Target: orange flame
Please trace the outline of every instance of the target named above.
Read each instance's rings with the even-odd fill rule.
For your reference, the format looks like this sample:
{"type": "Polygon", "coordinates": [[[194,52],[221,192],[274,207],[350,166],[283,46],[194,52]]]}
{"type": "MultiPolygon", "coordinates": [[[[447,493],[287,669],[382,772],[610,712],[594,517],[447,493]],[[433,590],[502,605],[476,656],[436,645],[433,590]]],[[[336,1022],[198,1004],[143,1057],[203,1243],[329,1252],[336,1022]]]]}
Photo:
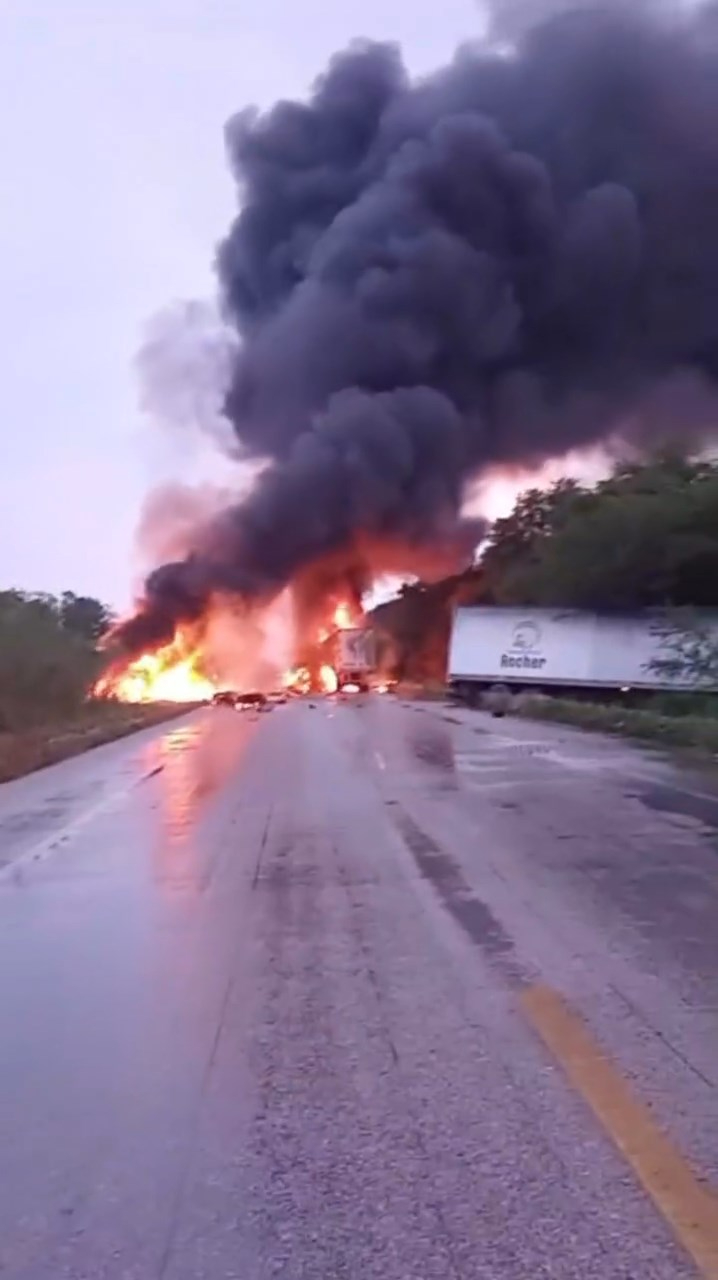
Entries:
{"type": "Polygon", "coordinates": [[[330,694],[336,692],[338,688],[338,678],[336,672],[330,664],[325,664],[320,667],[319,677],[323,692],[330,694]]]}
{"type": "Polygon", "coordinates": [[[352,629],[353,623],[351,608],[347,602],[340,602],[335,609],[333,617],[334,626],[340,630],[352,629]]]}
{"type": "Polygon", "coordinates": [[[116,664],[96,682],[91,692],[92,696],[132,703],[143,703],[156,701],[181,702],[200,702],[211,698],[217,687],[202,671],[202,656],[200,648],[179,630],[172,642],[152,652],[148,652],[125,665],[116,664]]]}
{"type": "MultiPolygon", "coordinates": [[[[196,624],[180,627],[170,643],[148,651],[130,662],[118,661],[111,665],[91,689],[91,696],[133,703],[160,701],[195,703],[210,700],[219,687],[206,671],[208,617],[196,624]]],[[[354,606],[345,600],[329,604],[322,625],[316,627],[314,640],[300,648],[298,665],[284,673],[281,683],[285,689],[298,693],[323,692],[329,694],[336,692],[339,684],[337,673],[331,661],[320,664],[320,647],[326,644],[336,632],[350,629],[356,625],[354,606]]]]}
{"type": "Polygon", "coordinates": [[[290,669],[283,674],[282,681],[283,687],[288,690],[299,693],[306,693],[310,692],[311,686],[311,674],[307,667],[299,666],[290,669]]]}

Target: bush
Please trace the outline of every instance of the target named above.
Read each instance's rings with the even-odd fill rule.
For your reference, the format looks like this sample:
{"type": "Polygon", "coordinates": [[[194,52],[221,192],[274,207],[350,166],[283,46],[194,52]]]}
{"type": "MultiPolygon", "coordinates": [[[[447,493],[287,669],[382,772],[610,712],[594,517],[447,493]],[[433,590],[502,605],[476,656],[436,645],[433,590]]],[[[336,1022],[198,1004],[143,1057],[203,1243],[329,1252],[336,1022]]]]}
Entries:
{"type": "Polygon", "coordinates": [[[53,728],[28,727],[13,733],[0,733],[0,784],[105,743],[152,726],[170,718],[184,714],[192,707],[178,704],[154,704],[132,705],[99,701],[89,703],[68,722],[53,728]]]}
{"type": "Polygon", "coordinates": [[[671,747],[693,747],[713,754],[718,752],[718,717],[692,714],[659,714],[656,710],[626,708],[611,704],[602,704],[558,698],[539,699],[528,697],[520,703],[519,714],[531,718],[571,724],[581,728],[633,737],[671,747]]]}
{"type": "Polygon", "coordinates": [[[13,590],[0,593],[0,731],[11,731],[30,726],[52,723],[82,711],[88,689],[98,673],[100,665],[96,644],[101,615],[109,621],[109,614],[100,603],[67,593],[60,599],[45,595],[33,595],[13,590]]]}

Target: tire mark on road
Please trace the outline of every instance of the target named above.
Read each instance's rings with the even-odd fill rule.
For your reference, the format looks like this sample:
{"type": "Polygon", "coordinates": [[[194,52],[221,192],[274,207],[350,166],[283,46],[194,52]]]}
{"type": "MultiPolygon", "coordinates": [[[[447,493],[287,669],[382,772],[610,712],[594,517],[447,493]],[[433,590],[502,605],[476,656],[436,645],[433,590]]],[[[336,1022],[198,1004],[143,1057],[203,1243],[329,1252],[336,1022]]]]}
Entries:
{"type": "Polygon", "coordinates": [[[482,950],[491,964],[512,984],[530,982],[531,976],[518,958],[513,940],[489,907],[474,892],[466,880],[458,863],[434,842],[399,802],[394,801],[391,815],[424,878],[434,886],[444,906],[457,922],[472,942],[482,950]]]}
{"type": "Polygon", "coordinates": [[[274,807],[270,806],[267,816],[258,852],[256,865],[252,882],[252,889],[256,890],[259,880],[263,855],[267,844],[268,837],[272,816],[274,811],[274,807]]]}

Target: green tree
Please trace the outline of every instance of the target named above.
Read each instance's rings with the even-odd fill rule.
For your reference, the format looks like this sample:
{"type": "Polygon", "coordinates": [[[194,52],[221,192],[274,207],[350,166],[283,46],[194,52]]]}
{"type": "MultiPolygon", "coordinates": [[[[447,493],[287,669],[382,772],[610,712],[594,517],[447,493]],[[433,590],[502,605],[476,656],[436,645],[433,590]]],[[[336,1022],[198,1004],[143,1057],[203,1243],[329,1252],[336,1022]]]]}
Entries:
{"type": "Polygon", "coordinates": [[[650,665],[653,672],[674,682],[683,684],[689,689],[718,688],[718,640],[715,627],[703,616],[691,608],[667,612],[662,628],[664,655],[653,659],[650,665]]]}
{"type": "MultiPolygon", "coordinates": [[[[0,732],[67,718],[82,706],[89,686],[96,677],[100,663],[94,636],[89,625],[90,611],[80,610],[80,625],[77,611],[71,610],[69,623],[62,609],[68,597],[58,599],[49,595],[27,593],[13,589],[0,592],[0,732]]],[[[96,620],[98,611],[92,611],[96,620]]]]}
{"type": "Polygon", "coordinates": [[[640,467],[623,468],[593,489],[562,483],[543,495],[533,492],[520,499],[510,518],[496,523],[484,564],[492,595],[499,602],[589,608],[604,610],[664,606],[718,606],[718,465],[666,457],[640,467]]]}
{"type": "Polygon", "coordinates": [[[567,479],[557,482],[547,490],[532,489],[521,495],[509,515],[496,521],[492,528],[487,549],[482,561],[485,600],[497,603],[532,603],[539,590],[538,583],[542,559],[546,546],[566,521],[573,505],[584,493],[573,479],[567,479]]]}
{"type": "Polygon", "coordinates": [[[111,611],[100,601],[92,597],[80,596],[67,590],[61,595],[59,607],[62,627],[94,644],[98,642],[114,620],[111,611]]]}

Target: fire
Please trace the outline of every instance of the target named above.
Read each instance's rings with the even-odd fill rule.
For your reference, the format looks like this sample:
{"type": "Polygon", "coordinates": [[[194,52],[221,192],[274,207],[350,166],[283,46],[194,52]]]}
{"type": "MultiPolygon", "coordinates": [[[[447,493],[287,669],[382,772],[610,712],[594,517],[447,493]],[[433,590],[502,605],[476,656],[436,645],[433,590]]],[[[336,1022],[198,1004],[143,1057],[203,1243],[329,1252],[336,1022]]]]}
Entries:
{"type": "Polygon", "coordinates": [[[336,672],[332,666],[328,664],[323,664],[320,668],[319,677],[323,692],[330,694],[336,692],[338,688],[338,678],[336,672]]]}
{"type": "Polygon", "coordinates": [[[200,648],[179,631],[171,643],[145,654],[123,666],[116,664],[93,686],[92,696],[132,703],[161,702],[201,702],[211,698],[217,687],[202,671],[202,654],[200,648]]]}
{"type": "Polygon", "coordinates": [[[292,668],[284,673],[282,680],[283,687],[290,691],[301,694],[307,694],[318,691],[328,694],[336,693],[338,686],[338,678],[336,672],[332,666],[326,663],[319,666],[318,677],[318,689],[309,667],[303,666],[292,668]]]}
{"type": "Polygon", "coordinates": [[[299,666],[290,669],[283,674],[282,681],[283,687],[290,691],[303,694],[311,692],[311,674],[308,668],[303,666],[299,666]]]}
{"type": "MultiPolygon", "coordinates": [[[[111,664],[91,690],[91,696],[133,703],[164,701],[194,703],[210,700],[217,690],[220,669],[226,682],[229,668],[235,672],[229,681],[238,679],[236,663],[224,661],[228,650],[225,632],[221,652],[217,648],[217,634],[210,629],[223,616],[217,612],[216,603],[200,621],[180,626],[171,642],[144,653],[131,661],[119,660],[111,664]],[[217,672],[209,672],[207,664],[211,653],[211,668],[217,667],[217,672]]],[[[281,687],[296,694],[337,693],[340,681],[336,666],[336,635],[359,625],[361,618],[359,606],[332,593],[317,609],[310,623],[297,638],[294,660],[296,665],[281,675],[281,687]]],[[[232,632],[229,648],[246,640],[245,631],[232,632]]],[[[274,675],[262,673],[261,680],[279,680],[275,666],[274,675]]],[[[113,644],[114,635],[110,635],[108,643],[113,644]]]]}

